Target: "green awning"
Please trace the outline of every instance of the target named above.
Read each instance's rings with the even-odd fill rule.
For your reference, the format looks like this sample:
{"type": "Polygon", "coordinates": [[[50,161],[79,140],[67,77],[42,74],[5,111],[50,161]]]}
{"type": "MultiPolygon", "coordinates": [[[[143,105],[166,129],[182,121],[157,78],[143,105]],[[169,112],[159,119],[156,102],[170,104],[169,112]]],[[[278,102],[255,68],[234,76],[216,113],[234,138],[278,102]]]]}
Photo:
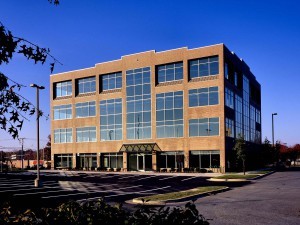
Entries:
{"type": "Polygon", "coordinates": [[[122,152],[145,152],[162,151],[156,143],[140,143],[138,144],[123,144],[119,151],[122,152]]]}

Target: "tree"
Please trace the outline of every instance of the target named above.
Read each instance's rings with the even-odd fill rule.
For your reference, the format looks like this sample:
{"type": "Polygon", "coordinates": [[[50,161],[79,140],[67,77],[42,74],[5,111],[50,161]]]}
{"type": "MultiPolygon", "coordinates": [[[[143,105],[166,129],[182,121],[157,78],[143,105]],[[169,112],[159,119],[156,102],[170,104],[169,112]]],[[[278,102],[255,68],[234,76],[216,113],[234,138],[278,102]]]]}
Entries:
{"type": "Polygon", "coordinates": [[[235,147],[234,145],[233,149],[236,153],[237,160],[241,160],[242,162],[244,176],[245,174],[245,164],[247,156],[247,146],[243,136],[240,135],[236,140],[235,147]]]}
{"type": "MultiPolygon", "coordinates": [[[[24,120],[28,120],[26,116],[34,114],[36,110],[33,104],[20,94],[19,93],[23,85],[15,81],[0,71],[0,128],[8,132],[13,138],[17,138],[19,132],[22,128],[24,120]]],[[[0,65],[9,64],[15,54],[19,54],[30,60],[34,61],[35,64],[39,63],[43,64],[51,57],[50,70],[52,74],[55,64],[60,62],[50,54],[50,50],[47,48],[42,48],[35,44],[25,39],[13,35],[11,31],[6,28],[0,20],[0,65]]],[[[57,5],[59,4],[59,0],[47,0],[52,4],[57,5]]],[[[41,116],[43,112],[39,111],[39,116],[41,116]]]]}
{"type": "Polygon", "coordinates": [[[43,150],[44,152],[44,160],[48,161],[51,160],[51,135],[48,135],[48,141],[46,145],[43,150]]]}

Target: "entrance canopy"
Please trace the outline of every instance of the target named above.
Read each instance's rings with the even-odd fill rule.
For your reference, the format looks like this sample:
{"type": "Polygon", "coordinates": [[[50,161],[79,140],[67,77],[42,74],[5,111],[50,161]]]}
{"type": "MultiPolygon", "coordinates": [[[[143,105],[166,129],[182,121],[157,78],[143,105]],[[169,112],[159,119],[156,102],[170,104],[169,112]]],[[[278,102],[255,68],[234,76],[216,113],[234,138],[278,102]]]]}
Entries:
{"type": "Polygon", "coordinates": [[[119,151],[122,152],[145,152],[162,151],[156,143],[140,143],[138,144],[123,144],[119,151]]]}

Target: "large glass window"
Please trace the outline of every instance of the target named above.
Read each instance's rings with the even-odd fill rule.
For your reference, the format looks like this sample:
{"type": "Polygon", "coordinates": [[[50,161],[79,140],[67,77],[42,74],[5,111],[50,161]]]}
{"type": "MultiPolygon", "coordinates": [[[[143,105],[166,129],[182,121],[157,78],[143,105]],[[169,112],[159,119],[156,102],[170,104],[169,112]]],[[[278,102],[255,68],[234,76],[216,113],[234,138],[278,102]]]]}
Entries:
{"type": "Polygon", "coordinates": [[[114,140],[122,140],[122,99],[120,98],[118,99],[112,99],[100,101],[100,137],[101,141],[114,140]]]}
{"type": "Polygon", "coordinates": [[[189,107],[201,106],[214,105],[219,104],[219,97],[218,88],[216,85],[215,87],[211,87],[196,89],[189,90],[189,107]]]}
{"type": "Polygon", "coordinates": [[[72,95],[72,81],[65,81],[61,82],[55,83],[54,84],[55,97],[59,97],[68,96],[72,95]]]}
{"type": "Polygon", "coordinates": [[[209,118],[191,119],[189,121],[189,137],[200,136],[215,136],[219,135],[219,118],[217,117],[213,118],[209,118]]]}
{"type": "Polygon", "coordinates": [[[78,158],[77,156],[77,166],[78,164],[80,168],[90,169],[98,167],[97,166],[97,157],[98,157],[96,153],[80,153],[78,158]]]}
{"type": "Polygon", "coordinates": [[[179,80],[183,79],[183,63],[181,62],[177,63],[174,63],[165,65],[161,65],[157,66],[157,78],[158,83],[161,83],[170,81],[179,80]]]}
{"type": "Polygon", "coordinates": [[[126,78],[127,110],[127,123],[126,121],[127,129],[127,139],[147,139],[151,138],[151,100],[150,67],[144,67],[146,68],[135,69],[126,71],[126,78]]]}
{"type": "Polygon", "coordinates": [[[78,87],[78,94],[88,93],[91,92],[95,92],[96,90],[96,77],[90,77],[88,78],[84,78],[78,79],[77,83],[78,87]]]}
{"type": "Polygon", "coordinates": [[[189,73],[190,79],[207,76],[220,74],[219,73],[219,58],[218,56],[215,56],[211,57],[207,57],[189,61],[189,73]]]}
{"type": "Polygon", "coordinates": [[[229,137],[233,137],[233,139],[235,134],[234,130],[235,126],[234,125],[234,121],[228,118],[226,118],[226,136],[229,137]]]}
{"type": "Polygon", "coordinates": [[[240,96],[236,95],[235,96],[235,119],[236,133],[236,137],[243,136],[243,113],[242,115],[243,105],[242,98],[240,96]]]}
{"type": "Polygon", "coordinates": [[[81,128],[76,128],[76,142],[96,142],[96,127],[79,127],[81,128]]]}
{"type": "Polygon", "coordinates": [[[54,167],[55,169],[66,168],[73,168],[73,155],[71,154],[55,154],[54,157],[54,167]]]}
{"type": "Polygon", "coordinates": [[[96,114],[96,112],[95,101],[90,101],[92,102],[76,103],[76,118],[89,117],[95,116],[96,114]]]}
{"type": "Polygon", "coordinates": [[[53,118],[54,120],[71,119],[72,117],[72,105],[70,104],[66,105],[62,105],[56,106],[53,107],[53,118]]]}
{"type": "Polygon", "coordinates": [[[183,151],[170,151],[166,152],[162,152],[158,153],[157,158],[158,169],[159,168],[178,168],[180,171],[183,167],[184,161],[184,155],[183,151]]]}
{"type": "Polygon", "coordinates": [[[255,115],[256,117],[255,111],[255,107],[251,105],[250,106],[250,140],[251,142],[255,142],[256,136],[255,138],[256,132],[256,126],[255,115]]]}
{"type": "Polygon", "coordinates": [[[72,141],[72,128],[62,128],[60,129],[55,129],[54,132],[54,143],[71,143],[72,141]]]}
{"type": "Polygon", "coordinates": [[[219,150],[215,150],[209,151],[211,150],[205,151],[206,150],[203,150],[199,151],[191,151],[190,160],[190,166],[196,168],[219,168],[220,166],[220,152],[219,150]]]}
{"type": "Polygon", "coordinates": [[[115,72],[117,73],[113,73],[102,75],[100,75],[102,90],[103,91],[109,90],[122,88],[122,73],[120,72],[115,72]]]}
{"type": "Polygon", "coordinates": [[[229,107],[230,108],[234,109],[234,95],[233,91],[229,90],[231,89],[225,88],[225,105],[229,107]]]}
{"type": "Polygon", "coordinates": [[[123,168],[123,154],[121,153],[103,153],[102,155],[101,153],[102,159],[102,164],[104,168],[123,168]]]}
{"type": "Polygon", "coordinates": [[[156,120],[157,138],[176,137],[183,137],[183,91],[174,92],[162,93],[156,95],[156,120]]]}
{"type": "Polygon", "coordinates": [[[245,141],[250,141],[250,121],[249,102],[249,82],[248,78],[244,75],[243,76],[243,116],[244,134],[243,132],[245,141]]]}

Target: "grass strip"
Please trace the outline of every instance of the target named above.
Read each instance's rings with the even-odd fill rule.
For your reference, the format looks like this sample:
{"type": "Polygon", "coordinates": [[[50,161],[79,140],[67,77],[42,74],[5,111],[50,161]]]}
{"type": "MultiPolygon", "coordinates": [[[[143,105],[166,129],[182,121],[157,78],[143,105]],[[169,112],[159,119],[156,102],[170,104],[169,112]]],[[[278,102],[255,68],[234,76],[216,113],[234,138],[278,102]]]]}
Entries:
{"type": "Polygon", "coordinates": [[[216,179],[249,179],[254,178],[258,176],[257,174],[245,174],[247,175],[239,174],[230,174],[226,175],[223,175],[215,177],[213,178],[216,179]]]}
{"type": "Polygon", "coordinates": [[[208,192],[217,191],[226,188],[225,186],[209,186],[205,187],[200,187],[184,191],[172,192],[164,194],[153,195],[144,197],[140,197],[136,199],[140,200],[144,199],[144,201],[159,201],[174,200],[183,198],[188,197],[190,197],[208,192]]]}

